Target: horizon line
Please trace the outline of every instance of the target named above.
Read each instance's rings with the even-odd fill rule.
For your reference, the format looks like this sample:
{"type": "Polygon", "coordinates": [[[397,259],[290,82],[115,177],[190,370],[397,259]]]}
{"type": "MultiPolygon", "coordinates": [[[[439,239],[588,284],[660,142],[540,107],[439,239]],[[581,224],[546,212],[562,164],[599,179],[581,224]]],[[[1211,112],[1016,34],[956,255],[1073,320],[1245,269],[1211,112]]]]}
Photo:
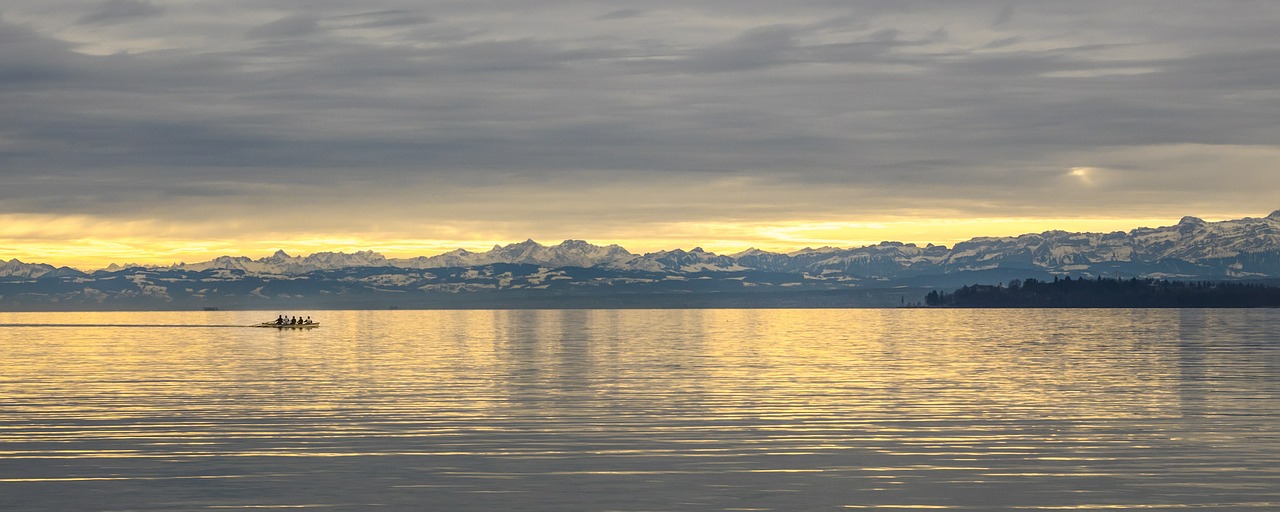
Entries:
{"type": "MultiPolygon", "coordinates": [[[[800,223],[794,226],[764,227],[745,225],[741,232],[719,233],[714,226],[695,231],[676,231],[662,239],[622,235],[599,237],[613,241],[601,244],[587,241],[591,236],[566,238],[558,244],[545,245],[527,236],[524,242],[496,242],[492,240],[472,240],[384,237],[380,239],[363,239],[357,236],[337,237],[328,236],[296,237],[271,245],[232,239],[155,240],[130,238],[110,239],[78,238],[75,244],[37,244],[23,256],[0,257],[0,263],[12,260],[88,272],[123,266],[166,267],[211,261],[221,257],[253,258],[245,255],[296,251],[300,258],[321,254],[354,254],[371,251],[389,259],[431,258],[460,250],[476,254],[531,241],[543,247],[554,247],[566,242],[579,241],[603,248],[615,246],[637,256],[681,249],[689,244],[715,255],[736,255],[753,249],[776,254],[792,254],[803,251],[825,249],[848,250],[897,243],[922,247],[953,247],[958,243],[987,238],[1007,238],[1064,231],[1085,234],[1131,233],[1136,230],[1164,228],[1176,225],[1170,218],[1031,219],[1012,217],[951,219],[946,222],[915,220],[860,222],[800,223]],[[904,237],[873,236],[885,229],[898,229],[904,237]],[[637,253],[627,247],[641,246],[637,253]],[[954,230],[934,229],[940,225],[954,230]],[[153,256],[134,259],[145,253],[153,256]],[[714,234],[698,239],[705,232],[714,234]],[[1045,230],[1052,223],[1058,225],[1045,230]],[[951,233],[959,236],[941,236],[951,233]]],[[[1280,209],[1260,217],[1244,214],[1210,216],[1209,223],[1265,218],[1280,218],[1280,209]]],[[[0,236],[0,242],[12,248],[22,247],[24,238],[6,240],[0,236]]],[[[1184,215],[1183,219],[1200,217],[1184,215]]]]}

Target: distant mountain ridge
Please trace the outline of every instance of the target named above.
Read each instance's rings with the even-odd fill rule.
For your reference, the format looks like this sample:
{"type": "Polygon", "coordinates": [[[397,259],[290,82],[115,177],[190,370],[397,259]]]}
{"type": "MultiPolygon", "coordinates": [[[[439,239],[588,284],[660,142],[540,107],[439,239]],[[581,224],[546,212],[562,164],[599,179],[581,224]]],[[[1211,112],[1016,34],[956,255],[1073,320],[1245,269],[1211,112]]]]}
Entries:
{"type": "MultiPolygon", "coordinates": [[[[949,247],[890,242],[855,248],[827,247],[780,253],[751,249],[730,255],[717,255],[697,247],[636,254],[616,245],[600,246],[576,239],[549,246],[528,240],[476,253],[460,249],[434,256],[390,259],[376,252],[321,252],[302,257],[279,251],[267,257],[222,256],[209,261],[158,266],[114,266],[89,273],[49,265],[0,260],[0,307],[62,308],[89,307],[188,307],[195,304],[232,304],[236,307],[263,307],[274,304],[380,307],[401,304],[448,306],[466,294],[509,300],[509,304],[557,307],[570,303],[595,308],[605,298],[642,306],[655,304],[653,297],[664,296],[662,304],[696,304],[686,298],[751,294],[735,304],[761,304],[761,292],[841,293],[844,303],[824,294],[815,298],[823,304],[847,304],[854,295],[872,297],[868,290],[950,288],[973,284],[998,284],[1012,279],[1096,276],[1194,280],[1280,280],[1280,210],[1265,217],[1209,222],[1188,216],[1171,226],[1107,233],[1046,232],[1009,237],[978,237],[949,247]]],[[[892,296],[900,302],[924,298],[921,290],[918,298],[905,291],[892,296]]]]}
{"type": "Polygon", "coordinates": [[[500,263],[663,272],[731,271],[752,270],[821,274],[840,273],[884,277],[982,270],[1004,267],[1026,267],[1061,273],[1128,270],[1153,277],[1194,277],[1207,273],[1229,277],[1276,276],[1280,269],[1251,255],[1280,252],[1280,209],[1264,218],[1248,218],[1210,223],[1194,217],[1184,217],[1177,225],[1109,233],[1078,233],[1055,231],[1009,237],[979,237],[952,247],[885,242],[865,247],[808,249],[786,254],[750,249],[734,255],[718,255],[696,248],[688,251],[677,249],[636,255],[617,245],[597,246],[581,240],[567,240],[551,247],[529,240],[477,253],[460,249],[436,256],[389,260],[376,252],[340,253],[317,253],[303,258],[291,257],[281,251],[270,257],[257,260],[224,257],[208,262],[177,267],[195,270],[219,268],[295,275],[312,271],[371,266],[387,266],[418,269],[479,266],[500,263]]]}
{"type": "MultiPolygon", "coordinates": [[[[847,249],[828,247],[780,253],[750,249],[731,255],[716,255],[697,247],[688,251],[676,249],[636,255],[617,245],[599,246],[580,240],[567,240],[549,247],[530,239],[478,253],[460,249],[433,256],[391,259],[373,251],[316,253],[303,257],[291,256],[282,250],[258,260],[243,256],[222,256],[209,261],[143,268],[197,271],[221,269],[268,275],[295,276],[317,271],[364,267],[392,267],[410,269],[469,267],[497,264],[530,264],[553,268],[573,267],[660,272],[740,271],[751,270],[888,277],[1018,267],[1060,273],[1080,272],[1085,274],[1135,269],[1133,273],[1158,277],[1195,277],[1206,273],[1228,277],[1280,277],[1280,271],[1267,256],[1280,253],[1280,209],[1265,217],[1209,222],[1188,215],[1172,226],[1134,229],[1128,232],[1092,233],[1053,231],[1009,237],[979,237],[948,247],[891,242],[847,249]]],[[[34,278],[75,273],[73,269],[42,264],[27,264],[15,259],[0,263],[0,277],[34,278]]],[[[106,271],[117,271],[130,266],[112,265],[106,271]]]]}

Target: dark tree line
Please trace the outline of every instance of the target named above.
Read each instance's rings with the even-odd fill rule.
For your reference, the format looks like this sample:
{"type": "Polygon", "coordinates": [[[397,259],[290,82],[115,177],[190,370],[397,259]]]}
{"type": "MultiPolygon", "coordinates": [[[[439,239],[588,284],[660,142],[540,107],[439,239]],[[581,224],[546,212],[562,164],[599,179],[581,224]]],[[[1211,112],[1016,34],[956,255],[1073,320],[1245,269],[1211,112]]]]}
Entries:
{"type": "Polygon", "coordinates": [[[925,297],[927,306],[1011,308],[1212,308],[1280,307],[1280,288],[1249,283],[1196,281],[1192,282],[1132,278],[1127,280],[1106,278],[1086,279],[1073,279],[1067,277],[1050,282],[1033,279],[1011,281],[1008,285],[971,285],[960,288],[951,293],[932,291],[925,297]]]}

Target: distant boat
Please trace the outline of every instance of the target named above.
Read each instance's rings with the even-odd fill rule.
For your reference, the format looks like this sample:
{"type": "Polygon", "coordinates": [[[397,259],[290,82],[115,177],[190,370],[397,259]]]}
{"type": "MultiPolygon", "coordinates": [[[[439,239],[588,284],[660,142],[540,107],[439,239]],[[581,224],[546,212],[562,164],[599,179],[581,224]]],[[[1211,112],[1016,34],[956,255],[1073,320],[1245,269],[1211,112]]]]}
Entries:
{"type": "Polygon", "coordinates": [[[253,325],[250,327],[286,329],[308,329],[320,327],[320,323],[316,322],[312,323],[296,324],[288,324],[290,323],[278,324],[275,322],[265,322],[253,325]]]}

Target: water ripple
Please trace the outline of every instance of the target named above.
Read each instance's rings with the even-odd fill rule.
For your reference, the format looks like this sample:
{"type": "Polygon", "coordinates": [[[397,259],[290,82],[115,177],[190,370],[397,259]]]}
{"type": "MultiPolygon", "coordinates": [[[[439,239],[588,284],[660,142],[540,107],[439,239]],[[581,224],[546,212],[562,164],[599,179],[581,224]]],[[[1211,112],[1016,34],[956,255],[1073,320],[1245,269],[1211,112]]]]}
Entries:
{"type": "Polygon", "coordinates": [[[324,329],[296,332],[227,328],[255,323],[257,314],[236,312],[169,313],[181,329],[146,322],[154,314],[98,313],[85,315],[0,313],[0,510],[174,510],[292,508],[412,510],[1021,510],[1262,510],[1279,508],[1280,346],[1271,336],[1280,323],[1273,311],[1157,310],[717,310],[671,311],[466,311],[302,312],[324,320],[324,329]]]}

